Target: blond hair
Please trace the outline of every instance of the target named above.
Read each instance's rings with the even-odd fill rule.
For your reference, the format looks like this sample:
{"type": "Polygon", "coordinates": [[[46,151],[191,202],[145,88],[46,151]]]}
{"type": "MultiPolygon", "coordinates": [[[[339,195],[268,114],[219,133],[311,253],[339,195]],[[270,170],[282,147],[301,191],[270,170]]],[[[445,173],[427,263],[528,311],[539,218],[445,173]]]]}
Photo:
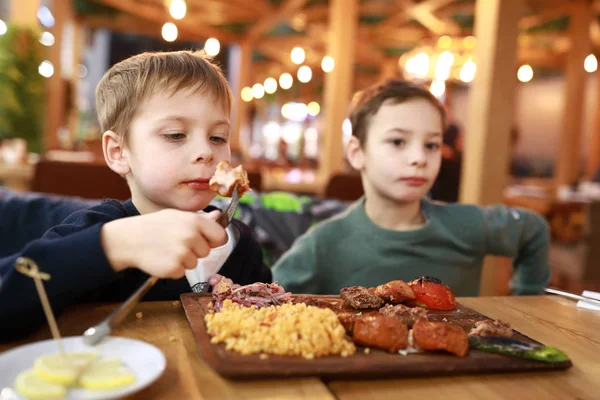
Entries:
{"type": "Polygon", "coordinates": [[[191,89],[212,97],[216,101],[220,102],[229,115],[233,99],[230,87],[220,67],[214,64],[211,58],[202,51],[177,51],[175,52],[148,52],[133,56],[114,65],[105,74],[97,86],[96,91],[96,106],[99,123],[102,131],[113,131],[126,140],[130,125],[140,105],[144,101],[157,92],[166,92],[172,94],[183,89],[191,89]]]}

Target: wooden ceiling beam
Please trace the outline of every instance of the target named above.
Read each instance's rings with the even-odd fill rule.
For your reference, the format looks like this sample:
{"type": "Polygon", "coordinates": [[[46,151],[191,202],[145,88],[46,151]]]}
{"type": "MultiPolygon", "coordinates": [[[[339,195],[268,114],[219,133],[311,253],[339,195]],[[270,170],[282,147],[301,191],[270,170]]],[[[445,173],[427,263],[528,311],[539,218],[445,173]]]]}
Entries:
{"type": "MultiPolygon", "coordinates": [[[[149,21],[127,14],[123,14],[115,17],[97,16],[81,16],[77,19],[85,26],[92,29],[106,29],[114,32],[134,34],[142,35],[151,37],[162,38],[161,31],[157,26],[155,22],[149,21]]],[[[195,36],[191,35],[186,32],[180,32],[178,39],[186,41],[193,41],[195,36]]]]}
{"type": "Polygon", "coordinates": [[[270,0],[254,0],[250,1],[246,0],[238,1],[237,8],[249,8],[253,10],[255,14],[260,15],[267,15],[273,13],[275,10],[269,1],[270,0]]]}
{"type": "Polygon", "coordinates": [[[517,59],[518,65],[528,64],[534,67],[559,69],[564,67],[566,54],[558,54],[550,50],[545,49],[527,48],[519,47],[517,54],[517,59]]]}
{"type": "MultiPolygon", "coordinates": [[[[211,23],[213,25],[221,25],[231,23],[250,23],[258,18],[260,14],[253,9],[248,7],[242,7],[231,2],[226,2],[219,0],[204,0],[201,2],[188,2],[188,8],[186,17],[193,21],[202,21],[211,23]]],[[[253,1],[247,4],[255,4],[253,1]]]]}
{"type": "Polygon", "coordinates": [[[526,16],[522,18],[519,23],[519,28],[523,30],[529,29],[550,22],[567,15],[570,15],[572,7],[570,3],[565,4],[543,10],[533,15],[526,16]]]}
{"type": "Polygon", "coordinates": [[[383,29],[384,28],[397,27],[406,23],[412,19],[416,20],[432,32],[439,35],[446,34],[457,35],[461,33],[462,29],[457,23],[447,18],[441,18],[434,14],[437,9],[452,3],[455,0],[429,0],[420,3],[408,2],[409,3],[402,2],[393,14],[379,26],[383,29]]]}
{"type": "MultiPolygon", "coordinates": [[[[171,20],[166,8],[157,7],[130,0],[96,0],[99,2],[123,12],[157,23],[161,25],[171,20]]],[[[186,31],[190,34],[195,36],[197,40],[204,40],[209,37],[214,37],[223,43],[237,42],[239,38],[238,36],[218,28],[205,24],[199,24],[189,19],[184,18],[178,21],[174,21],[175,25],[181,30],[186,31]]]]}
{"type": "Polygon", "coordinates": [[[256,40],[270,29],[277,23],[283,20],[287,20],[296,12],[306,4],[307,0],[286,0],[277,10],[266,16],[254,24],[245,34],[245,38],[251,42],[256,40]]]}

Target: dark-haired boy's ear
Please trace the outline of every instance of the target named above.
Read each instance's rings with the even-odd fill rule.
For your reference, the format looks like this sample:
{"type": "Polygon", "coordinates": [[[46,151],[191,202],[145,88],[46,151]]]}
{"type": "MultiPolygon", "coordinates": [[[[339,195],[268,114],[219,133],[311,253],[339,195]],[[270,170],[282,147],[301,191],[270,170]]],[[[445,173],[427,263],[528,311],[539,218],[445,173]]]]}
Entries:
{"type": "Polygon", "coordinates": [[[103,152],[105,160],[110,169],[122,176],[127,175],[130,171],[129,163],[125,155],[125,152],[121,141],[121,137],[112,131],[107,131],[103,134],[102,141],[103,152]]]}
{"type": "Polygon", "coordinates": [[[351,136],[346,147],[346,152],[347,158],[350,164],[355,170],[362,171],[364,167],[364,152],[360,142],[356,136],[351,136]]]}

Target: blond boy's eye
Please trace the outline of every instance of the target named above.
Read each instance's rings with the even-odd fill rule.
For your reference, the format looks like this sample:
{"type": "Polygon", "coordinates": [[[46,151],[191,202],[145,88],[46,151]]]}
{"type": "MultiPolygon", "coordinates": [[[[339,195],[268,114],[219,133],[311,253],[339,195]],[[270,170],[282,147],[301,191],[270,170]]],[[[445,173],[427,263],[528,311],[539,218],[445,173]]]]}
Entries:
{"type": "Polygon", "coordinates": [[[173,134],[167,134],[163,135],[167,140],[172,141],[179,141],[185,139],[186,135],[183,133],[175,133],[173,134]]]}
{"type": "Polygon", "coordinates": [[[440,148],[440,144],[438,143],[429,143],[426,145],[427,149],[432,150],[436,150],[440,148]]]}
{"type": "Polygon", "coordinates": [[[225,138],[217,136],[212,136],[210,140],[214,143],[218,144],[227,143],[227,140],[225,138]]]}

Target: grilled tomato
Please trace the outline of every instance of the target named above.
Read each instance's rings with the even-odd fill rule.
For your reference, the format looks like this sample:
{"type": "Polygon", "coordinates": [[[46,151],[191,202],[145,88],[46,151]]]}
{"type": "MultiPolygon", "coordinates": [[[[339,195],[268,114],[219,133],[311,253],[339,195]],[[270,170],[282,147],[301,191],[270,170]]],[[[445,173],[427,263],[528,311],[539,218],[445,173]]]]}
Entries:
{"type": "Polygon", "coordinates": [[[450,311],[456,309],[456,304],[454,296],[449,287],[444,284],[441,280],[433,277],[423,276],[408,283],[415,295],[415,299],[405,302],[406,305],[411,306],[419,306],[434,310],[439,310],[450,311]]]}

